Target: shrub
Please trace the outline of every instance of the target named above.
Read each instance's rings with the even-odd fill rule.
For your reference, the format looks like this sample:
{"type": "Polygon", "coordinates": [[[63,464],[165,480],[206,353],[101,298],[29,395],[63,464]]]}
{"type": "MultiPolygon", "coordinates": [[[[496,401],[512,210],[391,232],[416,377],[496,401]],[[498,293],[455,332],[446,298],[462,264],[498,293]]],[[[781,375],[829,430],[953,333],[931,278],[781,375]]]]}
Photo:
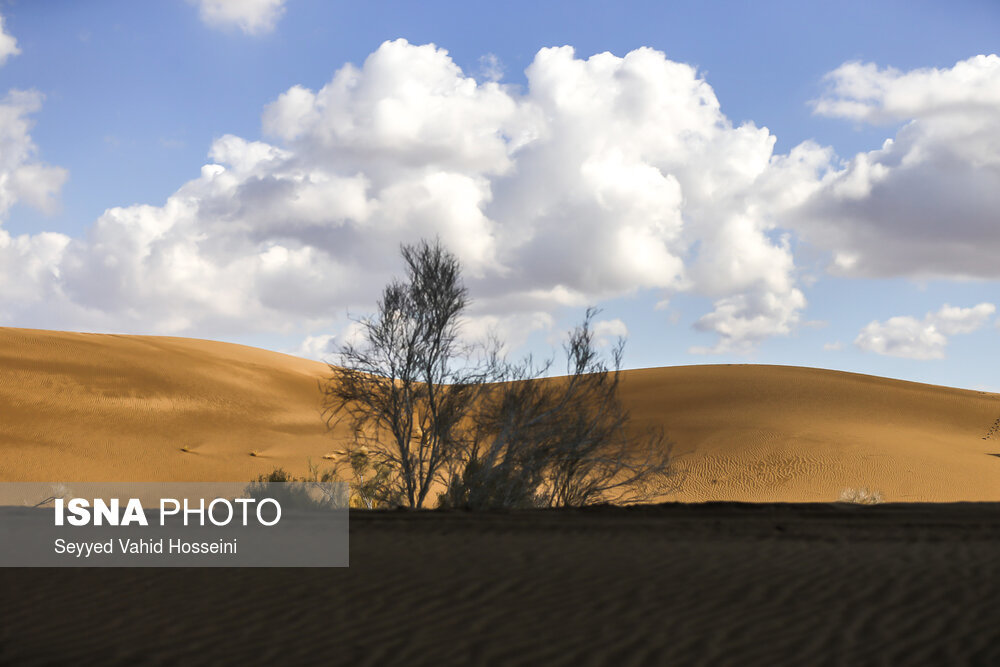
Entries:
{"type": "Polygon", "coordinates": [[[347,507],[346,491],[343,484],[338,484],[333,472],[320,474],[317,468],[310,463],[310,475],[306,477],[295,477],[281,468],[275,468],[269,473],[260,475],[245,488],[244,493],[247,497],[257,499],[272,498],[278,501],[283,509],[310,510],[327,510],[347,507]]]}
{"type": "Polygon", "coordinates": [[[377,509],[398,507],[404,504],[399,481],[392,466],[383,460],[373,457],[366,445],[347,450],[338,450],[323,458],[337,461],[327,475],[341,475],[346,469],[347,475],[350,479],[350,491],[349,505],[356,508],[367,509],[377,509]]]}
{"type": "Polygon", "coordinates": [[[671,465],[670,448],[659,432],[639,432],[629,428],[629,416],[619,397],[623,340],[613,347],[608,361],[598,352],[591,323],[598,311],[589,308],[582,324],[572,331],[566,344],[567,377],[542,379],[548,364],[539,369],[532,368],[530,360],[502,368],[506,382],[492,384],[482,390],[482,397],[473,416],[474,426],[452,463],[446,493],[440,497],[440,505],[473,509],[580,506],[598,503],[633,503],[651,500],[673,489],[676,481],[671,465]]]}
{"type": "Polygon", "coordinates": [[[867,505],[872,505],[882,503],[883,499],[881,493],[876,490],[870,490],[866,487],[860,488],[845,488],[840,492],[839,502],[867,505]]]}

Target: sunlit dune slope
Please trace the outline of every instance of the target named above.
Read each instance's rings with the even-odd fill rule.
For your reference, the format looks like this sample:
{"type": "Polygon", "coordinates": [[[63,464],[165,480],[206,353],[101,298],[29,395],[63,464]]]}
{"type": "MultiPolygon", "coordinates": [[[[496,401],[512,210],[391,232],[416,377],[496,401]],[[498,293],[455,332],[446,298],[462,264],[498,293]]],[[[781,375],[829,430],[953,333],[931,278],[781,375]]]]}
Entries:
{"type": "Polygon", "coordinates": [[[304,472],[308,456],[317,462],[332,447],[320,414],[318,381],[327,369],[324,364],[245,346],[182,338],[69,333],[6,328],[0,330],[0,479],[35,481],[242,481],[281,466],[304,472]]]}
{"type": "MultiPolygon", "coordinates": [[[[86,334],[0,328],[0,480],[66,481],[99,480],[246,480],[277,467],[302,474],[309,458],[322,465],[322,455],[342,445],[346,429],[329,434],[320,416],[318,383],[328,371],[324,364],[244,346],[181,338],[86,334]]],[[[1000,500],[1000,408],[1000,395],[938,387],[833,371],[791,367],[740,365],[732,366],[694,366],[627,371],[621,393],[638,426],[660,426],[673,443],[682,482],[677,500],[834,501],[844,487],[868,486],[890,501],[1000,500]]]]}
{"type": "Polygon", "coordinates": [[[819,501],[836,500],[845,487],[866,487],[880,492],[886,501],[1000,501],[1000,456],[1000,438],[996,426],[1000,417],[1000,395],[955,389],[842,372],[786,366],[720,365],[679,367],[630,371],[623,382],[623,397],[637,422],[662,426],[675,444],[678,467],[686,473],[678,500],[819,501]]]}

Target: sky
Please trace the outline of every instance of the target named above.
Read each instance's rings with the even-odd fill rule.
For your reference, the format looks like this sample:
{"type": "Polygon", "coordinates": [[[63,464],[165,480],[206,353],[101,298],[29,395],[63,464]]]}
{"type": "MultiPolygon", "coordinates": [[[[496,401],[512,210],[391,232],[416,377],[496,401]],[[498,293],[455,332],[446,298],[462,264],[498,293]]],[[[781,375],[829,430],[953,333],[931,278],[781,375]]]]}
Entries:
{"type": "Polygon", "coordinates": [[[385,2],[349,3],[302,0],[0,1],[0,326],[197,337],[236,342],[324,360],[358,333],[356,319],[373,312],[382,285],[402,271],[399,244],[437,237],[460,259],[472,300],[463,329],[470,341],[497,331],[515,353],[551,354],[590,304],[601,308],[594,328],[603,344],[625,335],[628,368],[714,363],[765,363],[827,368],[1000,392],[1000,56],[1000,5],[990,0],[955,2],[561,2],[529,3],[385,2]]]}

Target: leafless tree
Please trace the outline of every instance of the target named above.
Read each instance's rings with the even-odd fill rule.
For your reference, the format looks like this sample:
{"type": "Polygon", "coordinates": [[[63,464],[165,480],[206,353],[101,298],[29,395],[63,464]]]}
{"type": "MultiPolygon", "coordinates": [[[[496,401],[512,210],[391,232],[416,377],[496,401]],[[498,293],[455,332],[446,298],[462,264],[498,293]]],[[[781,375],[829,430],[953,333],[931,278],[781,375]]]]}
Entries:
{"type": "Polygon", "coordinates": [[[407,506],[421,508],[441,470],[455,453],[462,435],[460,428],[486,375],[462,361],[469,353],[459,343],[460,317],[468,303],[468,293],[461,279],[459,261],[438,242],[423,242],[401,248],[406,267],[406,281],[393,280],[384,290],[375,316],[362,320],[362,343],[343,346],[338,363],[330,365],[331,377],[323,386],[325,416],[329,427],[346,417],[355,433],[355,453],[364,447],[372,467],[395,471],[389,480],[407,506]]]}
{"type": "Polygon", "coordinates": [[[415,508],[423,507],[433,487],[444,488],[437,501],[442,505],[475,508],[537,506],[578,506],[602,502],[639,502],[666,492],[673,483],[670,450],[659,433],[636,433],[619,398],[623,339],[610,349],[610,363],[599,353],[591,323],[597,311],[589,308],[582,325],[573,330],[566,345],[567,376],[559,378],[544,378],[551,364],[534,365],[530,358],[513,364],[503,357],[499,340],[478,348],[478,358],[459,342],[460,319],[469,301],[458,260],[437,241],[402,247],[407,280],[391,282],[384,290],[375,315],[362,321],[362,342],[345,345],[322,390],[328,428],[345,419],[353,430],[354,442],[341,461],[355,476],[355,494],[366,508],[398,503],[415,508]]]}

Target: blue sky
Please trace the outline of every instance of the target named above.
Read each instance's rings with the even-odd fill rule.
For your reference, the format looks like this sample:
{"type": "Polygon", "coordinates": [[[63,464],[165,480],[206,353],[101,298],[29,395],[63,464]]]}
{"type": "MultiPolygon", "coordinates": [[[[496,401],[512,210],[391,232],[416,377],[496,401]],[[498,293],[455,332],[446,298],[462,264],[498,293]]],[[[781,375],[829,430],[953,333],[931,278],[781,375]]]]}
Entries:
{"type": "Polygon", "coordinates": [[[699,363],[771,363],[826,367],[1000,392],[997,370],[1000,233],[1000,59],[996,59],[1000,6],[992,2],[930,2],[504,3],[181,0],[85,3],[0,2],[3,23],[0,128],[0,315],[6,326],[211,337],[319,357],[354,333],[347,315],[369,312],[379,288],[398,269],[397,244],[437,233],[464,260],[473,297],[470,336],[495,327],[521,348],[545,353],[590,304],[598,304],[605,336],[628,333],[628,367],[699,363]]]}

